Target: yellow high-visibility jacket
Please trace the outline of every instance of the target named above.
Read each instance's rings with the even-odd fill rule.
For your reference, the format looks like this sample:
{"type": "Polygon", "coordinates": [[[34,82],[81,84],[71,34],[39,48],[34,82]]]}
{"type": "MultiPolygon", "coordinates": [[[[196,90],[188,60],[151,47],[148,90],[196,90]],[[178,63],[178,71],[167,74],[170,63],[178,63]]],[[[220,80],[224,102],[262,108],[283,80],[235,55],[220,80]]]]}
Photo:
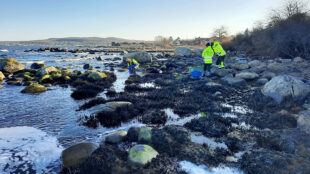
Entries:
{"type": "Polygon", "coordinates": [[[135,59],[131,59],[131,60],[128,64],[128,66],[137,65],[138,65],[138,63],[135,59]]]}
{"type": "Polygon", "coordinates": [[[204,58],[204,63],[207,64],[212,64],[212,59],[214,55],[214,52],[211,46],[207,46],[209,47],[205,48],[202,54],[202,58],[204,58]]]}
{"type": "Polygon", "coordinates": [[[219,42],[216,41],[216,43],[215,41],[212,47],[215,53],[219,54],[221,56],[225,56],[226,54],[225,50],[223,49],[219,42]]]}

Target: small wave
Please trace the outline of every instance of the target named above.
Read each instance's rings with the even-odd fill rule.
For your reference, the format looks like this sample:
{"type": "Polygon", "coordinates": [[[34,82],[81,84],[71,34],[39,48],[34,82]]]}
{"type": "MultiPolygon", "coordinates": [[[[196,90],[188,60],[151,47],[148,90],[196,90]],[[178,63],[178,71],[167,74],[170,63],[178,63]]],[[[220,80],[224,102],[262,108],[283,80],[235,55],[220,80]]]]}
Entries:
{"type": "Polygon", "coordinates": [[[44,61],[28,61],[26,62],[22,62],[20,63],[27,64],[31,64],[35,63],[44,64],[46,62],[44,61]]]}

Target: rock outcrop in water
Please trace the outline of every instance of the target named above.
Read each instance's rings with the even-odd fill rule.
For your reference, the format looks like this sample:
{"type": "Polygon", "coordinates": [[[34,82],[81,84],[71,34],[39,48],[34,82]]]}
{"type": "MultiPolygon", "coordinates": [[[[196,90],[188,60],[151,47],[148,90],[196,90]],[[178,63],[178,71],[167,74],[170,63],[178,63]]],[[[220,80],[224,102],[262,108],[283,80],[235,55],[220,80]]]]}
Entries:
{"type": "Polygon", "coordinates": [[[6,58],[4,59],[0,59],[0,71],[6,72],[9,73],[15,73],[17,72],[25,69],[25,66],[16,60],[12,58],[6,58]]]}
{"type": "Polygon", "coordinates": [[[22,90],[22,93],[39,93],[44,92],[48,89],[44,86],[39,84],[34,84],[32,85],[31,85],[22,90]]]}
{"type": "Polygon", "coordinates": [[[5,75],[0,71],[0,81],[3,81],[5,79],[5,75]]]}

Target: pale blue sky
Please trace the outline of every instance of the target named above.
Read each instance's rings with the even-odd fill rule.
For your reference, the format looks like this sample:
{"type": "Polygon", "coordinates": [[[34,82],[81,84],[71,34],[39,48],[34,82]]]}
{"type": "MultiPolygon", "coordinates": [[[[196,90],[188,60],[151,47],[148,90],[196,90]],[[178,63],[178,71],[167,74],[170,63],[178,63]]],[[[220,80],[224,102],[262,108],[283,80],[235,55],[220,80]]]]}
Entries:
{"type": "Polygon", "coordinates": [[[223,25],[228,27],[231,34],[242,31],[253,26],[254,22],[264,19],[270,9],[278,6],[284,0],[0,0],[0,41],[45,39],[53,37],[69,37],[73,36],[88,37],[118,37],[130,39],[136,39],[153,40],[155,36],[159,35],[176,37],[179,36],[184,39],[198,37],[208,37],[214,28],[223,25]]]}

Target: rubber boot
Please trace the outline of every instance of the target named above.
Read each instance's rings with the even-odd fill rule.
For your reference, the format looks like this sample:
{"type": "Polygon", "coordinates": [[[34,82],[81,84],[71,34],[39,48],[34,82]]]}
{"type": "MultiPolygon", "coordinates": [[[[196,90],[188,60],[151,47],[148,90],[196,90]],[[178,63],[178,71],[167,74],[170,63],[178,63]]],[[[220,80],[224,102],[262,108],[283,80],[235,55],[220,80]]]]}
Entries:
{"type": "Polygon", "coordinates": [[[224,65],[224,63],[225,62],[221,61],[221,68],[222,68],[226,67],[224,65]]]}

